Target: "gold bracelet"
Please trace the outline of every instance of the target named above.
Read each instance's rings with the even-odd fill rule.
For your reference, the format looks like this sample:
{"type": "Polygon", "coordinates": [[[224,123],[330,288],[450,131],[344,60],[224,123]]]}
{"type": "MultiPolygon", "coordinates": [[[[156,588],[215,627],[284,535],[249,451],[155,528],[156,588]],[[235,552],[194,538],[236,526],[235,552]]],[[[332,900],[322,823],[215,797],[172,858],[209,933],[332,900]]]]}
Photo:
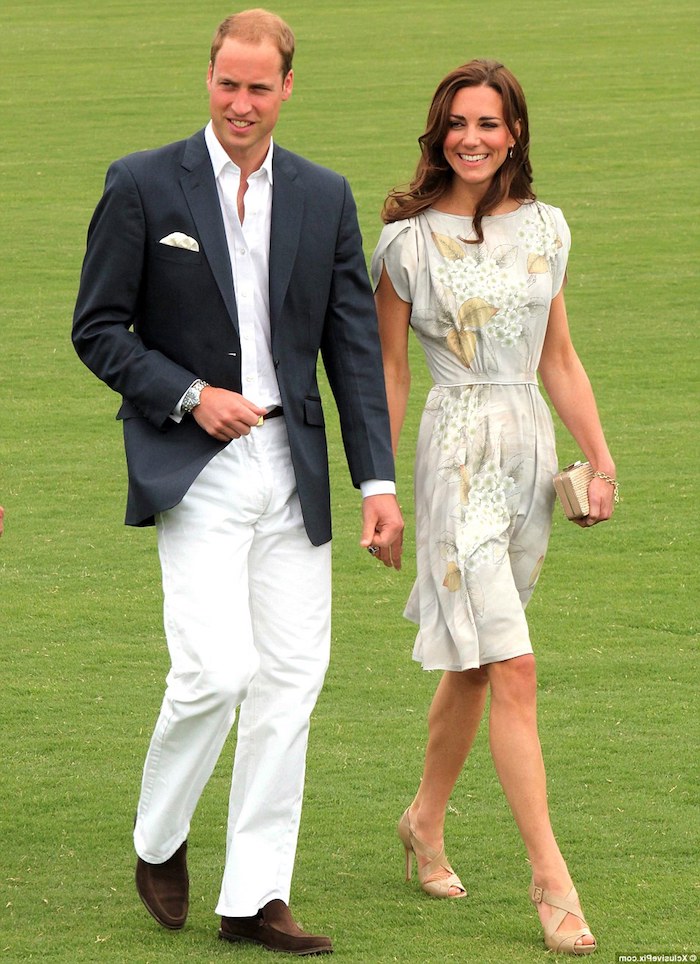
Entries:
{"type": "Polygon", "coordinates": [[[592,476],[595,477],[600,478],[613,486],[614,490],[614,502],[615,504],[619,503],[619,485],[618,481],[606,473],[601,471],[595,471],[592,476]]]}

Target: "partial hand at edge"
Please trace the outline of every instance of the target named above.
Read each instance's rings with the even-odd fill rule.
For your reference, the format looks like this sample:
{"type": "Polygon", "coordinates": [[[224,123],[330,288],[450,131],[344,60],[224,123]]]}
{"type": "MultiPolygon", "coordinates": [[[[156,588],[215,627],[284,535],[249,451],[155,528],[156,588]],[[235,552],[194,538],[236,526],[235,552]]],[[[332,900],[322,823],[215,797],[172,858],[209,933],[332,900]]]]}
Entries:
{"type": "Polygon", "coordinates": [[[360,545],[365,548],[376,546],[380,551],[375,557],[386,566],[400,570],[403,542],[403,532],[404,524],[400,508],[394,494],[379,494],[364,498],[362,502],[363,528],[360,545]]]}

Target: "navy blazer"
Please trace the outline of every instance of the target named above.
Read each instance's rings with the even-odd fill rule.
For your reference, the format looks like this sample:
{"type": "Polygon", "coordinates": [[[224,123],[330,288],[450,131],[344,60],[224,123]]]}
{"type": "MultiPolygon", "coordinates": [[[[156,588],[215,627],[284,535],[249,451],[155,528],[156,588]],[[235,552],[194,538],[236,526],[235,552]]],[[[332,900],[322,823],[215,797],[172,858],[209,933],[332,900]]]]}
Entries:
{"type": "MultiPolygon", "coordinates": [[[[154,514],[177,504],[208,461],[227,444],[210,437],[190,416],[177,423],[168,417],[195,377],[241,394],[241,349],[232,273],[215,178],[202,130],[187,140],[122,158],[108,169],[104,193],[91,220],[73,324],[73,343],[84,364],[124,398],[118,416],[123,422],[129,482],[126,524],[152,525],[154,514]],[[159,240],[177,230],[197,240],[199,251],[162,245],[159,240]]],[[[376,319],[352,194],[345,178],[274,145],[270,258],[270,312],[272,353],[282,400],[305,527],[312,543],[318,546],[331,538],[328,460],[323,411],[316,374],[319,350],[338,407],[345,450],[354,485],[371,478],[395,479],[376,319]]]]}

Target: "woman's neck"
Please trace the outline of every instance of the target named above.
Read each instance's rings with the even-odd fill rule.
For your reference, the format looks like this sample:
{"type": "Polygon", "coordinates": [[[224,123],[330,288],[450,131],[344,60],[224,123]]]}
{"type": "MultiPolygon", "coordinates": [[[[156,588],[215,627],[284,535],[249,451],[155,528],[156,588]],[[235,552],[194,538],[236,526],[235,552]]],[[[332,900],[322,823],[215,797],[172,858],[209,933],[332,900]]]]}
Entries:
{"type": "MultiPolygon", "coordinates": [[[[433,209],[446,213],[466,217],[473,217],[479,205],[487,192],[489,185],[485,189],[471,190],[460,181],[456,184],[454,180],[446,191],[433,205],[433,209]]],[[[521,202],[514,198],[509,197],[500,202],[489,214],[493,215],[510,213],[518,209],[521,202]]]]}

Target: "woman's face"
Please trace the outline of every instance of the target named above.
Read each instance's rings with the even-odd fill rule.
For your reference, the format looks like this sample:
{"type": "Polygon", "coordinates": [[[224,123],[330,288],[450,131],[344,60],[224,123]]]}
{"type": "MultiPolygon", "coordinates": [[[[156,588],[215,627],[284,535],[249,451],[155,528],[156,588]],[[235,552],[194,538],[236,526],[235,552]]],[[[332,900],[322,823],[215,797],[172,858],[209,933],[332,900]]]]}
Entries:
{"type": "Polygon", "coordinates": [[[516,143],[503,118],[502,96],[490,86],[471,86],[461,88],[454,94],[450,110],[448,130],[443,143],[444,156],[456,175],[465,185],[483,196],[497,171],[506,160],[508,149],[516,143]]]}

